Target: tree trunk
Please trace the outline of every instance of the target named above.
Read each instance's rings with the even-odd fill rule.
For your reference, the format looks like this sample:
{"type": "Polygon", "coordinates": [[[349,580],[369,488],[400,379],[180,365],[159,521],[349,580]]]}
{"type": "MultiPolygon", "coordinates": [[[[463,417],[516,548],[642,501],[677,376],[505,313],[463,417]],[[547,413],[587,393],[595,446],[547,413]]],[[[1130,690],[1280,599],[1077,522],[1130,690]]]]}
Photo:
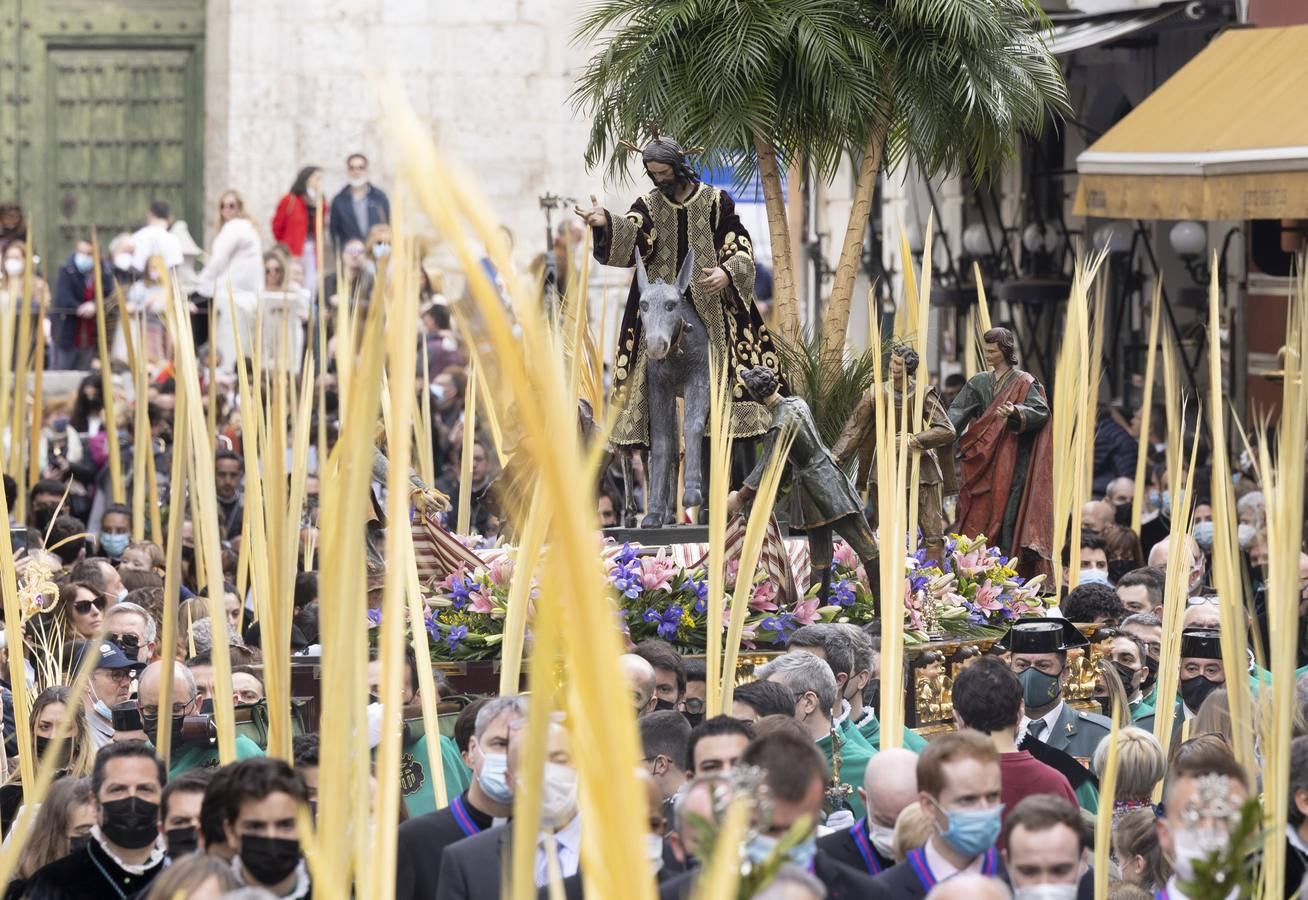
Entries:
{"type": "Polygon", "coordinates": [[[792,266],[791,246],[781,176],[774,149],[769,141],[761,135],[755,137],[755,143],[772,247],[773,277],[773,324],[778,333],[791,342],[797,341],[800,333],[800,319],[792,266]]]}
{"type": "Polygon", "coordinates": [[[861,260],[865,236],[881,162],[885,138],[885,129],[877,129],[869,138],[860,167],[842,248],[823,322],[821,358],[824,366],[840,364],[844,351],[853,292],[861,260]]]}

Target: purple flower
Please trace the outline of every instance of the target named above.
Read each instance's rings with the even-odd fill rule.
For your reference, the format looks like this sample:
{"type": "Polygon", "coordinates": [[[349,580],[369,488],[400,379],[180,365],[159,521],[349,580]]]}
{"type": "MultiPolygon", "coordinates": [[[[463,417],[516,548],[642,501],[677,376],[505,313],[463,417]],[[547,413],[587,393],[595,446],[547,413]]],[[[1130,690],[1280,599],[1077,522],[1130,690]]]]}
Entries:
{"type": "Polygon", "coordinates": [[[618,564],[625,567],[637,559],[637,550],[629,543],[625,543],[616,558],[618,564]]]}
{"type": "Polygon", "coordinates": [[[459,578],[452,581],[450,588],[450,595],[454,608],[461,609],[466,605],[470,595],[470,590],[474,585],[468,578],[459,578]]]}
{"type": "Polygon", "coordinates": [[[788,641],[790,631],[797,630],[793,615],[789,613],[782,613],[778,615],[765,617],[760,624],[760,630],[774,632],[782,643],[788,641]]]}
{"type": "Polygon", "coordinates": [[[434,616],[428,616],[425,620],[426,630],[431,641],[439,641],[441,638],[439,624],[434,616]]]}
{"type": "Polygon", "coordinates": [[[911,579],[910,584],[910,591],[915,594],[925,589],[930,579],[925,576],[916,576],[911,579]]]}
{"type": "Polygon", "coordinates": [[[661,614],[653,608],[648,608],[643,617],[646,622],[658,623],[657,632],[658,636],[665,640],[670,640],[675,637],[682,621],[683,615],[683,608],[679,605],[674,605],[669,607],[667,611],[661,614]]]}
{"type": "Polygon", "coordinates": [[[375,627],[379,625],[381,621],[381,609],[368,609],[366,614],[371,627],[375,627]]]}
{"type": "Polygon", "coordinates": [[[842,579],[834,585],[833,598],[836,604],[840,606],[850,606],[854,604],[856,599],[855,592],[851,583],[848,579],[842,579]]]}
{"type": "Polygon", "coordinates": [[[468,630],[466,626],[452,626],[446,636],[446,641],[450,651],[452,652],[456,651],[459,645],[467,636],[468,630]]]}

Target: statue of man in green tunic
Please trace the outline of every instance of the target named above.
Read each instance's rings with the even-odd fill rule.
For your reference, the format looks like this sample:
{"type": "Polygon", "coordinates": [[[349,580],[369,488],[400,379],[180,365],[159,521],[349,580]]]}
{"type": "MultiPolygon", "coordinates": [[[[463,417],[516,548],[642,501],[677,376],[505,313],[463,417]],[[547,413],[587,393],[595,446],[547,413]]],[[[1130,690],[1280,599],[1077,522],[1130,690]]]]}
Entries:
{"type": "MultiPolygon", "coordinates": [[[[760,365],[779,373],[778,361],[770,336],[755,305],[753,245],[728,193],[702,182],[687,161],[684,149],[672,138],[658,136],[642,150],[643,165],[655,188],[635,201],[624,215],[618,216],[603,208],[593,196],[591,210],[574,210],[593,230],[594,257],[604,265],[632,268],[639,252],[649,279],[673,284],[686,254],[693,250],[699,271],[687,291],[708,333],[710,351],[733,379],[730,426],[735,437],[761,436],[771,425],[771,412],[748,396],[738,373],[760,365]]],[[[639,291],[633,279],[622,321],[614,359],[612,399],[621,409],[610,439],[617,446],[641,447],[649,445],[649,415],[675,415],[675,411],[650,410],[643,336],[639,315],[639,291]]]]}

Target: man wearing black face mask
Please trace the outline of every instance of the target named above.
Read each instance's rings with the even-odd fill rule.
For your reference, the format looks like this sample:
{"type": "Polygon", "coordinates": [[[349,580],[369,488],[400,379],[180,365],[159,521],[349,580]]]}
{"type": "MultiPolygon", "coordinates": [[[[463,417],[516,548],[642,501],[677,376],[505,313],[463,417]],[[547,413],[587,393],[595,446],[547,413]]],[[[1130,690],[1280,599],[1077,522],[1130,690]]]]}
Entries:
{"type": "MultiPolygon", "coordinates": [[[[193,674],[185,665],[175,662],[171,697],[172,703],[161,709],[160,693],[163,662],[157,661],[147,666],[139,678],[138,706],[146,735],[152,744],[156,744],[161,726],[171,728],[172,744],[170,751],[170,775],[174,777],[195,769],[206,768],[216,765],[218,760],[217,748],[208,732],[201,732],[193,737],[184,731],[187,716],[198,716],[200,709],[200,696],[193,674]]],[[[256,743],[243,735],[236,735],[236,759],[243,760],[264,755],[256,743]]]]}
{"type": "Polygon", "coordinates": [[[1022,685],[1025,708],[1020,727],[1020,731],[1083,762],[1088,761],[1099,743],[1111,730],[1111,721],[1100,715],[1078,711],[1064,702],[1062,692],[1067,676],[1067,650],[1087,646],[1089,642],[1071,622],[1056,617],[1018,621],[995,646],[1011,654],[1010,665],[1022,685]]]}
{"type": "Polygon", "coordinates": [[[175,862],[198,851],[200,816],[205,791],[211,779],[211,771],[202,769],[189,772],[170,780],[163,790],[160,814],[160,824],[165,840],[170,861],[175,862]]]}
{"type": "Polygon", "coordinates": [[[682,713],[693,728],[704,721],[706,697],[706,666],[703,660],[685,660],[686,689],[677,709],[682,713]]]}
{"type": "Polygon", "coordinates": [[[1179,689],[1185,719],[1194,718],[1205,699],[1216,689],[1225,685],[1225,673],[1222,662],[1219,630],[1195,628],[1182,631],[1180,655],[1180,682],[1179,689]]]}
{"type": "Polygon", "coordinates": [[[159,804],[165,778],[163,762],[142,742],[122,742],[105,745],[97,755],[91,778],[93,802],[98,824],[92,828],[90,841],[83,848],[38,870],[29,881],[22,896],[36,900],[115,900],[145,892],[152,880],[164,868],[165,852],[158,830],[159,804]]]}
{"type": "Polygon", "coordinates": [[[649,639],[636,644],[632,652],[650,663],[655,673],[655,681],[654,710],[676,710],[685,694],[686,686],[686,675],[684,661],[671,645],[659,639],[649,639]]]}
{"type": "Polygon", "coordinates": [[[227,842],[237,852],[232,865],[245,886],[264,888],[278,897],[298,899],[310,896],[310,877],[302,855],[296,824],[296,810],[307,803],[307,789],[303,781],[287,763],[278,759],[251,759],[233,764],[223,804],[224,826],[227,842]]]}

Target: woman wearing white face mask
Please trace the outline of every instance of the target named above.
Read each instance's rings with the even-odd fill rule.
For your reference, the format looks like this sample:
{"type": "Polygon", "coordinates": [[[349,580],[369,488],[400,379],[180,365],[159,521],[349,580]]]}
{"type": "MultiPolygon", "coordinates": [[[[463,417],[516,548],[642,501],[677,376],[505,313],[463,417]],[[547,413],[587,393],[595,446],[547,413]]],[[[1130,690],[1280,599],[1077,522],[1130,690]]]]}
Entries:
{"type": "Polygon", "coordinates": [[[48,287],[37,268],[38,258],[33,257],[30,284],[27,280],[27,247],[22,241],[14,241],[5,246],[0,274],[0,308],[14,308],[17,315],[21,313],[21,304],[26,297],[32,316],[33,341],[31,347],[35,346],[36,335],[41,334],[44,341],[43,324],[35,317],[39,315],[41,301],[48,293],[48,287]]]}

